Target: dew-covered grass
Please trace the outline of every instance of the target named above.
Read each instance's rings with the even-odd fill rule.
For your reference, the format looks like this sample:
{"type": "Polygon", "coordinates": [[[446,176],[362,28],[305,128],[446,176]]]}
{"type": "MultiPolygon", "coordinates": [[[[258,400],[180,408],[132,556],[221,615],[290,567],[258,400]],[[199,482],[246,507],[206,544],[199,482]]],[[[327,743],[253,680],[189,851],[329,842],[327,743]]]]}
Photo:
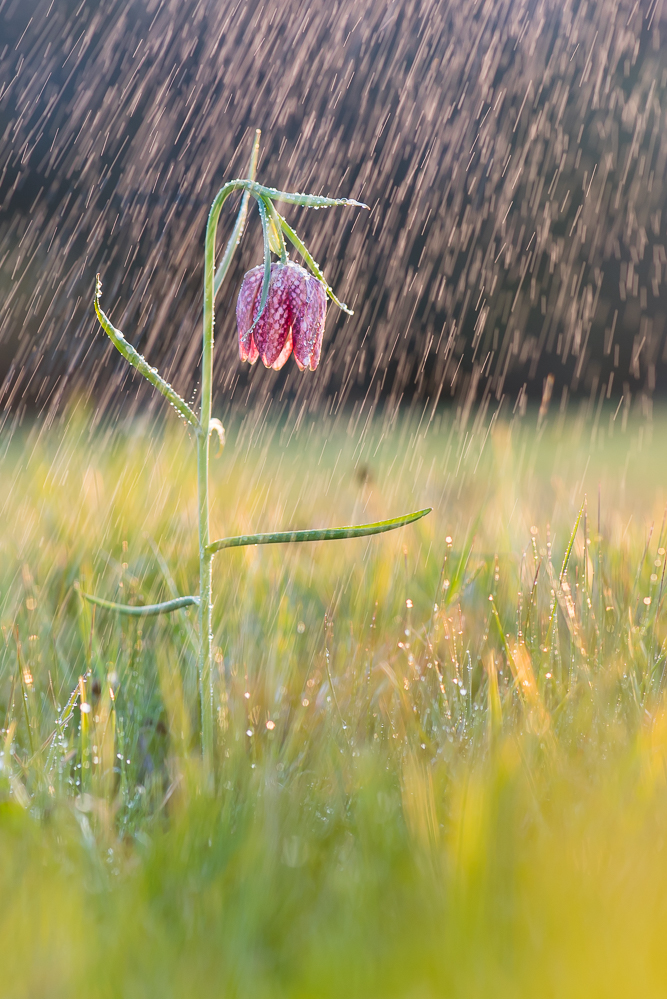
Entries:
{"type": "Polygon", "coordinates": [[[47,431],[35,424],[0,442],[0,565],[0,996],[17,997],[206,996],[587,997],[663,996],[667,979],[667,720],[663,578],[667,540],[663,451],[667,416],[586,411],[563,418],[554,412],[540,428],[536,411],[487,423],[447,411],[373,421],[303,417],[300,427],[236,420],[212,469],[212,536],[372,521],[429,505],[431,516],[392,535],[329,544],[252,548],[221,553],[214,563],[217,739],[216,787],[207,787],[199,763],[194,611],[124,621],[82,602],[76,586],[111,600],[149,603],[197,590],[195,447],[172,421],[91,430],[85,413],[47,431]]]}

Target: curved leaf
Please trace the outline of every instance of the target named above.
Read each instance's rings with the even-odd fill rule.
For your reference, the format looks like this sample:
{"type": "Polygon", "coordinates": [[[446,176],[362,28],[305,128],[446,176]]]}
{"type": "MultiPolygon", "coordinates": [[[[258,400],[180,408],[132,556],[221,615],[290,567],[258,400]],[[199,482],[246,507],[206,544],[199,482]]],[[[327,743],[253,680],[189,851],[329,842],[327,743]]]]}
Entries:
{"type": "Polygon", "coordinates": [[[306,247],[304,243],[283,217],[276,212],[278,218],[282,229],[297,250],[302,256],[312,272],[325,286],[328,297],[343,311],[350,315],[354,314],[352,310],[344,303],[339,300],[327,282],[323,272],[306,247]]]}
{"type": "Polygon", "coordinates": [[[251,328],[253,330],[261,317],[268,299],[271,271],[271,257],[269,233],[269,223],[265,204],[264,200],[260,198],[257,202],[263,229],[263,241],[264,271],[259,310],[251,328]]]}
{"type": "MultiPolygon", "coordinates": [[[[226,247],[223,257],[215,274],[214,283],[214,294],[217,294],[226,274],[234,252],[240,241],[244,231],[250,195],[249,189],[245,189],[242,198],[241,203],[234,228],[226,247]]],[[[258,128],[256,131],[248,169],[248,180],[254,182],[256,175],[261,132],[258,128]]]]}
{"type": "Polygon", "coordinates": [[[282,264],[287,263],[287,258],[286,247],[281,226],[281,218],[279,214],[276,210],[271,199],[263,199],[269,216],[269,237],[272,252],[279,256],[282,264]]]}
{"type": "Polygon", "coordinates": [[[304,530],[240,536],[222,539],[211,543],[206,550],[209,555],[224,549],[264,544],[291,543],[349,539],[373,535],[388,532],[417,521],[431,512],[431,507],[396,518],[371,524],[338,528],[304,530]]]}
{"type": "Polygon", "coordinates": [[[189,595],[176,598],[162,603],[140,606],[131,606],[113,602],[79,591],[84,599],[104,609],[112,611],[129,616],[139,617],[152,616],[171,612],[189,606],[199,606],[199,597],[189,595]]]}
{"type": "Polygon", "coordinates": [[[353,199],[336,199],[299,193],[285,192],[258,184],[254,184],[260,195],[275,200],[312,208],[322,208],[342,206],[365,208],[369,210],[369,206],[353,199]]]}
{"type": "Polygon", "coordinates": [[[122,332],[115,328],[100,306],[101,280],[99,273],[96,277],[96,284],[94,306],[100,324],[116,348],[128,362],[138,370],[153,386],[159,390],[172,405],[195,429],[200,430],[200,423],[195,414],[183,399],[135,349],[125,338],[122,332]]]}

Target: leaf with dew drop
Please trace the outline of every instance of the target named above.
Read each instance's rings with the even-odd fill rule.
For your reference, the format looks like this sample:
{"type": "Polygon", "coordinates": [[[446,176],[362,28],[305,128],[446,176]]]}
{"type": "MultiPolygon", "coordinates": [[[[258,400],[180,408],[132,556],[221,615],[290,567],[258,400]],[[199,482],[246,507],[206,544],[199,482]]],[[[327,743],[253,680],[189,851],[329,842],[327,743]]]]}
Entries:
{"type": "Polygon", "coordinates": [[[272,252],[279,256],[282,264],[287,264],[287,255],[285,242],[280,221],[280,217],[271,200],[267,198],[263,200],[269,216],[269,240],[272,252]]]}
{"type": "Polygon", "coordinates": [[[128,362],[140,372],[146,380],[159,390],[182,416],[195,428],[199,431],[200,427],[199,420],[184,400],[159,374],[156,369],[149,365],[145,358],[134,349],[125,338],[122,332],[115,328],[100,306],[101,280],[99,273],[96,277],[96,285],[94,303],[96,313],[101,326],[116,348],[128,362]]]}
{"type": "Polygon", "coordinates": [[[350,539],[388,532],[417,521],[431,512],[431,507],[400,517],[365,525],[326,529],[317,529],[246,535],[221,539],[210,544],[206,550],[209,555],[224,549],[264,544],[293,543],[350,539]]]}
{"type": "Polygon", "coordinates": [[[349,315],[354,315],[353,311],[345,304],[339,300],[327,282],[323,272],[302,241],[283,217],[277,213],[280,221],[280,224],[284,232],[301,255],[312,272],[325,286],[328,297],[343,311],[349,315]]]}
{"type": "Polygon", "coordinates": [[[266,208],[263,199],[258,199],[258,207],[262,223],[263,235],[264,271],[259,309],[256,317],[252,325],[251,332],[254,328],[262,315],[268,299],[271,271],[271,259],[269,229],[269,223],[266,208]]]}
{"type": "Polygon", "coordinates": [[[299,205],[303,207],[317,208],[340,207],[358,207],[370,210],[368,205],[352,199],[336,199],[300,193],[285,192],[258,184],[252,185],[261,196],[267,197],[274,201],[281,201],[286,203],[299,205]]]}
{"type": "MultiPolygon", "coordinates": [[[[235,225],[214,278],[214,295],[217,293],[225,277],[234,252],[239,243],[244,232],[250,195],[250,191],[246,188],[243,194],[235,225]]],[[[261,133],[257,128],[248,168],[248,180],[255,182],[261,133]]]]}

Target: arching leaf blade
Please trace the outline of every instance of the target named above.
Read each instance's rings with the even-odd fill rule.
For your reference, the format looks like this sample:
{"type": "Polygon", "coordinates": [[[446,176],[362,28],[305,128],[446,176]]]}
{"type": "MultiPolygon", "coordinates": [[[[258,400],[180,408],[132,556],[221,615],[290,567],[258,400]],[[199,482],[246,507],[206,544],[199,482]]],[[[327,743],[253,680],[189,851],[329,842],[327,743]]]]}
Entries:
{"type": "Polygon", "coordinates": [[[259,310],[251,328],[254,329],[264,310],[268,299],[271,271],[271,256],[269,232],[269,223],[265,203],[263,199],[259,198],[257,202],[262,224],[263,234],[264,270],[259,310]]]}
{"type": "Polygon", "coordinates": [[[122,332],[115,328],[100,306],[101,281],[99,273],[96,278],[96,287],[94,305],[98,319],[105,332],[116,348],[129,363],[139,371],[147,381],[160,391],[181,415],[196,429],[200,430],[200,424],[197,417],[184,400],[135,349],[125,338],[122,332]]]}
{"type": "MultiPolygon", "coordinates": [[[[235,225],[214,278],[214,295],[218,292],[225,277],[234,252],[243,235],[247,216],[250,194],[249,190],[245,189],[242,198],[235,225]]],[[[257,128],[248,168],[248,180],[254,182],[256,176],[261,132],[257,128]]]]}
{"type": "Polygon", "coordinates": [[[271,200],[313,208],[344,207],[359,207],[369,210],[369,206],[353,199],[337,199],[298,193],[285,192],[258,184],[255,187],[260,195],[271,199],[271,200]]]}
{"type": "Polygon", "coordinates": [[[312,272],[325,286],[328,297],[343,311],[350,315],[354,314],[352,310],[344,303],[339,300],[327,282],[325,277],[321,269],[310,253],[305,245],[297,234],[281,215],[276,213],[283,231],[301,255],[312,272]]]}
{"type": "Polygon", "coordinates": [[[265,544],[294,543],[351,539],[389,532],[417,521],[431,512],[431,507],[399,517],[370,524],[337,528],[304,530],[238,536],[218,540],[210,544],[207,549],[207,554],[213,554],[223,549],[265,544]]]}
{"type": "Polygon", "coordinates": [[[162,603],[139,606],[131,606],[117,603],[80,591],[82,598],[95,605],[107,610],[128,616],[139,617],[153,616],[172,612],[186,607],[199,605],[199,597],[189,595],[176,598],[162,603]]]}
{"type": "Polygon", "coordinates": [[[287,263],[287,256],[286,247],[281,224],[281,218],[279,214],[276,210],[271,200],[267,199],[263,199],[269,218],[269,234],[270,242],[276,244],[271,246],[272,252],[279,256],[282,264],[287,263]],[[272,232],[275,240],[270,240],[272,232]]]}

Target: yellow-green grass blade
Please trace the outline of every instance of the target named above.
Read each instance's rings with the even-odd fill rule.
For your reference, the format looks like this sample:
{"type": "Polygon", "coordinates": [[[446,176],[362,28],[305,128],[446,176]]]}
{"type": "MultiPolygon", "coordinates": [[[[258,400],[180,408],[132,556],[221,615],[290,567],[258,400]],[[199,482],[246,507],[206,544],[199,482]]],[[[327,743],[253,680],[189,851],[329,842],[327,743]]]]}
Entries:
{"type": "Polygon", "coordinates": [[[63,733],[73,715],[79,693],[79,686],[77,682],[68,700],[58,716],[56,723],[56,727],[49,737],[46,744],[50,746],[47,758],[45,770],[48,775],[50,773],[54,765],[58,748],[58,735],[63,733]]]}
{"type": "MultiPolygon", "coordinates": [[[[585,505],[585,499],[581,506],[570,537],[568,545],[565,552],[558,583],[559,590],[561,587],[566,574],[573,547],[583,514],[585,505]]],[[[558,604],[558,591],[554,595],[554,604],[547,631],[546,641],[545,644],[548,645],[550,640],[557,612],[558,604]]]]}
{"type": "Polygon", "coordinates": [[[417,521],[431,512],[431,507],[400,517],[365,525],[326,529],[316,529],[236,536],[215,541],[208,546],[207,553],[212,554],[224,549],[264,544],[293,543],[350,539],[388,532],[417,521]]]}

